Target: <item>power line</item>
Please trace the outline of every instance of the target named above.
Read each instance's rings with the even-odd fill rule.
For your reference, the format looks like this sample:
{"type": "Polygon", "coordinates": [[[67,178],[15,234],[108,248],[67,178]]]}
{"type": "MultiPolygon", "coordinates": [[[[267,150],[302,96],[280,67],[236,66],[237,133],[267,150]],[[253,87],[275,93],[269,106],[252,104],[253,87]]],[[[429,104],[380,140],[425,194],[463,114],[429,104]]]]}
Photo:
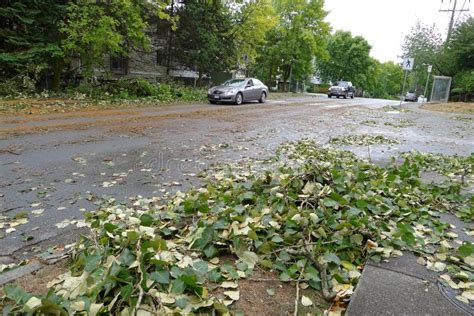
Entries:
{"type": "MultiPolygon", "coordinates": [[[[461,9],[461,11],[459,11],[458,15],[455,21],[454,25],[457,25],[461,16],[463,12],[462,10],[464,9],[467,2],[467,0],[464,0],[463,5],[461,9]]],[[[467,9],[469,12],[469,5],[467,9]]],[[[470,0],[469,0],[469,4],[470,2],[470,0]]]]}
{"type": "MultiPolygon", "coordinates": [[[[454,20],[456,12],[462,13],[460,12],[465,12],[469,11],[469,7],[468,9],[464,9],[464,3],[463,8],[459,9],[455,9],[457,8],[457,1],[459,0],[454,0],[454,3],[452,9],[451,8],[447,9],[440,9],[439,12],[446,12],[451,13],[451,17],[449,25],[447,37],[446,42],[447,43],[449,42],[452,32],[454,24],[454,20]]],[[[443,0],[442,0],[442,4],[443,2],[443,0]]],[[[451,0],[450,3],[452,2],[451,0]]]]}

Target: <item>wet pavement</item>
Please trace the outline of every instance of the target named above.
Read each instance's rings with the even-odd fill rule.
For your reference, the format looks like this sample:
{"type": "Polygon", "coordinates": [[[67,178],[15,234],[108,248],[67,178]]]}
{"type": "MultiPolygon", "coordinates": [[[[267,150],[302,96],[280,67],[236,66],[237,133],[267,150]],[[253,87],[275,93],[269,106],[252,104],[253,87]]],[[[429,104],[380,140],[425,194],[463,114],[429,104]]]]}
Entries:
{"type": "Polygon", "coordinates": [[[160,196],[169,192],[182,191],[199,182],[198,173],[215,163],[231,162],[271,156],[278,145],[287,141],[311,137],[324,146],[331,137],[354,134],[366,134],[381,135],[402,141],[396,145],[342,146],[364,157],[370,156],[373,161],[385,161],[399,152],[416,149],[420,151],[464,155],[470,154],[474,147],[474,116],[420,110],[416,104],[403,104],[404,112],[395,111],[386,106],[399,105],[394,101],[357,98],[353,100],[329,99],[323,95],[301,95],[293,98],[270,100],[265,104],[252,103],[240,106],[199,104],[166,106],[153,108],[83,112],[0,118],[0,261],[17,260],[42,251],[49,245],[73,240],[84,229],[81,220],[85,211],[94,211],[103,199],[127,200],[137,194],[145,197],[160,196]],[[17,224],[13,230],[1,223],[13,218],[17,224]]]}

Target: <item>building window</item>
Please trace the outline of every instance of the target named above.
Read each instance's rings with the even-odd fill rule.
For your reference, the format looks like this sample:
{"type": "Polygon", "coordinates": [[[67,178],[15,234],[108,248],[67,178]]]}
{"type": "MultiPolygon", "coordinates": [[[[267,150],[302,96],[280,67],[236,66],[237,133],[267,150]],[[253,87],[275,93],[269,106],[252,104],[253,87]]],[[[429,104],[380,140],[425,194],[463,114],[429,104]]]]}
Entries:
{"type": "Polygon", "coordinates": [[[157,65],[162,66],[166,66],[167,64],[167,56],[166,52],[164,48],[158,48],[156,52],[156,61],[157,65]]]}
{"type": "Polygon", "coordinates": [[[111,56],[110,59],[110,70],[115,73],[126,74],[127,74],[128,70],[128,58],[123,56],[111,56]]]}

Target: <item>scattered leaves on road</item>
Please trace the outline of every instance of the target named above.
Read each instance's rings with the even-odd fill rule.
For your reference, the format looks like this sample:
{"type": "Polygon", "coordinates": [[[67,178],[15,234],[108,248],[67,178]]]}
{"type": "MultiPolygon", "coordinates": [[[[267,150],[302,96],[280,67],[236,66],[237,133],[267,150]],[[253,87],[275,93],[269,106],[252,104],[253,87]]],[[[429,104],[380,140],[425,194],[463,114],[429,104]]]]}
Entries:
{"type": "Polygon", "coordinates": [[[400,144],[401,142],[400,140],[389,138],[382,135],[372,135],[364,134],[362,135],[347,135],[338,137],[334,137],[330,139],[329,143],[337,145],[361,145],[368,146],[366,145],[385,144],[400,144]]]}
{"type": "MultiPolygon", "coordinates": [[[[366,260],[382,261],[403,254],[401,250],[411,250],[421,258],[417,262],[444,274],[440,280],[457,289],[459,299],[469,302],[472,297],[474,256],[472,243],[459,241],[450,225],[439,218],[443,211],[459,215],[460,210],[472,207],[472,194],[462,193],[464,182],[449,176],[441,183],[424,183],[420,178],[423,171],[433,168],[442,174],[457,174],[461,169],[465,177],[472,177],[472,168],[462,167],[473,162],[474,156],[436,159],[435,167],[429,162],[433,157],[416,153],[406,154],[403,161],[395,161],[381,167],[359,159],[350,152],[329,148],[322,148],[308,139],[281,146],[272,162],[261,168],[241,168],[236,171],[224,166],[220,172],[211,173],[203,187],[192,189],[188,193],[177,192],[165,205],[159,200],[139,198],[131,207],[121,203],[106,203],[95,213],[86,213],[86,225],[91,226],[91,235],[82,237],[75,247],[70,271],[48,284],[51,290],[45,297],[33,296],[12,285],[5,288],[6,297],[17,303],[8,307],[8,312],[32,312],[26,308],[52,313],[162,314],[229,313],[229,306],[240,298],[238,280],[251,278],[256,266],[277,272],[282,282],[297,282],[321,292],[327,300],[338,302],[352,294],[366,260]]],[[[309,306],[314,303],[308,296],[301,296],[302,305],[309,306]]],[[[459,216],[472,224],[472,218],[459,216]]]]}

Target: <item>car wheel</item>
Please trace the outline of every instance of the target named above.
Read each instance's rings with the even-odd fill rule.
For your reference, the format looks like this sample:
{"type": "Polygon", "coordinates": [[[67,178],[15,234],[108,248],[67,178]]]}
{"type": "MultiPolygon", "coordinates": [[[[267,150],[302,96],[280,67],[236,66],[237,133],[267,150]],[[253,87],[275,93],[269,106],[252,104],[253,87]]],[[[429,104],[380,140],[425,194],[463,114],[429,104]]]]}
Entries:
{"type": "Polygon", "coordinates": [[[260,99],[258,101],[261,103],[265,103],[266,99],[266,92],[262,92],[260,99]]]}
{"type": "Polygon", "coordinates": [[[243,101],[243,98],[242,93],[238,93],[235,98],[235,104],[237,105],[241,105],[243,101]]]}
{"type": "Polygon", "coordinates": [[[330,94],[328,94],[328,98],[332,98],[332,95],[330,94]]]}
{"type": "Polygon", "coordinates": [[[347,91],[346,94],[342,97],[345,99],[347,99],[348,95],[347,91]]]}
{"type": "Polygon", "coordinates": [[[351,94],[351,99],[354,99],[354,93],[351,94]]]}

